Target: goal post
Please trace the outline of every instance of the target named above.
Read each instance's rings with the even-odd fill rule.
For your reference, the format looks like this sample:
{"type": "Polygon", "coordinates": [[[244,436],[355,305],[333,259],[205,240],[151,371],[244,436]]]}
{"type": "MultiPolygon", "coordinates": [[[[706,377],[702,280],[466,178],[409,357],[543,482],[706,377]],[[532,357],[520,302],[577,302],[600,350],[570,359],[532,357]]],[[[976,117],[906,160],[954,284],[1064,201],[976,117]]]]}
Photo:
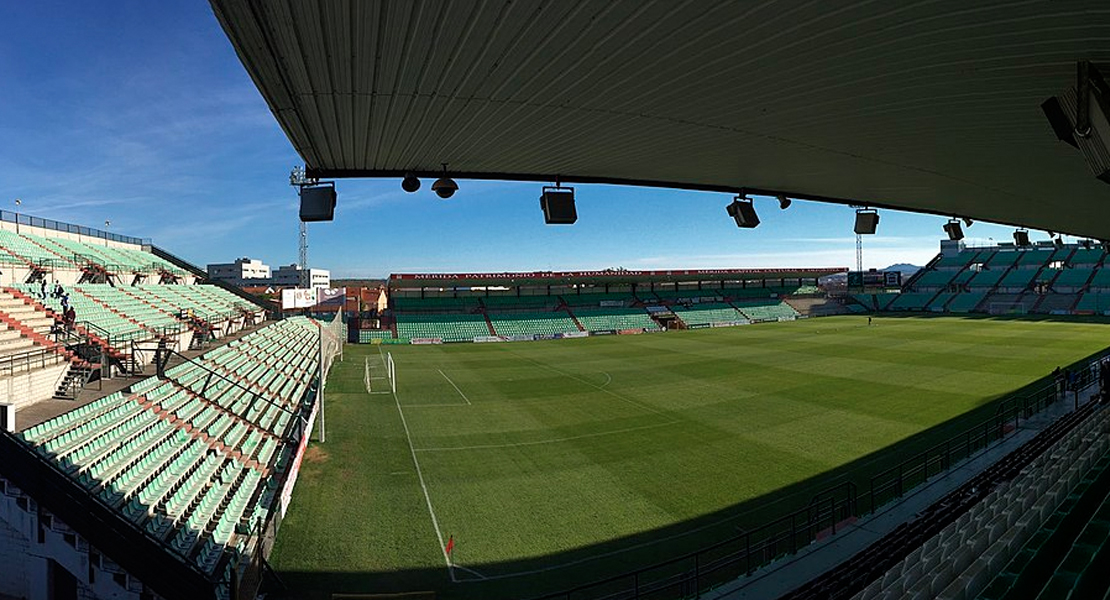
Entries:
{"type": "Polygon", "coordinates": [[[1025,303],[1021,302],[991,302],[988,307],[989,314],[996,315],[1022,315],[1027,314],[1027,307],[1025,303]]]}
{"type": "Polygon", "coordinates": [[[391,353],[387,353],[387,372],[390,386],[393,393],[396,394],[396,381],[395,364],[391,353]]]}
{"type": "Polygon", "coordinates": [[[369,357],[364,358],[364,383],[367,393],[372,393],[372,380],[369,362],[369,357]]]}

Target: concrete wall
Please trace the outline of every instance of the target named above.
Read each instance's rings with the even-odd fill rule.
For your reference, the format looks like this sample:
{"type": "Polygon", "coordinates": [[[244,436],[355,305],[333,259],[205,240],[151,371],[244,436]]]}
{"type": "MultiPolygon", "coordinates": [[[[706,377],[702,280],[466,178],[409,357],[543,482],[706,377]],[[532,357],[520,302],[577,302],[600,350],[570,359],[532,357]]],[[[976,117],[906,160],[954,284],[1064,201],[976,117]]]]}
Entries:
{"type": "Polygon", "coordinates": [[[69,361],[62,360],[59,364],[49,366],[28,372],[18,373],[12,376],[0,378],[0,397],[15,405],[17,410],[34,403],[52,397],[57,387],[69,366],[69,361]]]}

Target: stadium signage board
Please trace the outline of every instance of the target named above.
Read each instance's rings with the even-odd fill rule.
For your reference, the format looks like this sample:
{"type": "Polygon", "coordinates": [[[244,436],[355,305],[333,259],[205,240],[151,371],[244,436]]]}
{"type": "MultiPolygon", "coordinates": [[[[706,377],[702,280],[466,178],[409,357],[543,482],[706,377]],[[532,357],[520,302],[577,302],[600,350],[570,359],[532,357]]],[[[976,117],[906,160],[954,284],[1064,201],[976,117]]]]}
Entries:
{"type": "Polygon", "coordinates": [[[442,344],[444,343],[442,338],[434,337],[420,337],[418,338],[410,338],[410,344],[415,345],[425,345],[442,344]]]}
{"type": "Polygon", "coordinates": [[[567,332],[562,334],[563,339],[578,338],[584,338],[589,336],[589,332],[581,331],[576,332],[567,332]]]}
{"type": "Polygon", "coordinates": [[[491,280],[514,279],[554,279],[602,277],[656,277],[679,276],[720,275],[780,275],[786,273],[794,273],[816,275],[847,271],[847,268],[814,268],[780,269],[748,268],[750,269],[688,269],[666,270],[605,270],[562,272],[545,271],[537,272],[460,273],[391,274],[390,279],[395,281],[420,280],[491,280]]]}
{"type": "Polygon", "coordinates": [[[476,343],[490,343],[503,342],[507,340],[499,336],[475,336],[472,340],[476,343]]]}
{"type": "Polygon", "coordinates": [[[281,292],[283,310],[303,308],[309,308],[315,305],[317,300],[316,289],[290,288],[285,288],[281,292]]]}

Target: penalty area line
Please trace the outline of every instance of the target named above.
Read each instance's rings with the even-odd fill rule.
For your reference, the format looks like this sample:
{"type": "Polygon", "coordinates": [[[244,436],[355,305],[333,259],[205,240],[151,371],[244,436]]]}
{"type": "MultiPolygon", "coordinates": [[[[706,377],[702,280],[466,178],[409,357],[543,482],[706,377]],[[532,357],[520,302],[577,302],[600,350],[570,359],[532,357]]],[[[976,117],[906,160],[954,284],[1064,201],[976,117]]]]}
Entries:
{"type": "Polygon", "coordinates": [[[441,370],[437,368],[437,370],[451,385],[455,389],[468,405],[472,405],[472,404],[467,397],[451,379],[441,370]]]}
{"type": "MultiPolygon", "coordinates": [[[[392,392],[403,427],[411,456],[426,503],[434,530],[452,582],[457,582],[450,556],[447,552],[442,535],[430,496],[411,437],[400,401],[395,391],[392,392]]],[[[381,349],[379,345],[379,354],[381,349]]]]}

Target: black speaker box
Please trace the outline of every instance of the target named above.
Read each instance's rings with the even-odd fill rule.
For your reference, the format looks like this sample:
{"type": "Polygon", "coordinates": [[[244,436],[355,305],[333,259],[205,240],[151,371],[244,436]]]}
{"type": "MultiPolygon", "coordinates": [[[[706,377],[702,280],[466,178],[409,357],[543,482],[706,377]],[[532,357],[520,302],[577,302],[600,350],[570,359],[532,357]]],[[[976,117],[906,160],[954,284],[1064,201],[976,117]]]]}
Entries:
{"type": "Polygon", "coordinates": [[[333,186],[320,186],[318,187],[302,187],[300,193],[300,221],[307,222],[332,221],[334,217],[334,211],[336,204],[336,192],[333,186]]]}
{"type": "Polygon", "coordinates": [[[544,188],[540,201],[546,224],[574,224],[577,219],[573,188],[544,188]]]}

